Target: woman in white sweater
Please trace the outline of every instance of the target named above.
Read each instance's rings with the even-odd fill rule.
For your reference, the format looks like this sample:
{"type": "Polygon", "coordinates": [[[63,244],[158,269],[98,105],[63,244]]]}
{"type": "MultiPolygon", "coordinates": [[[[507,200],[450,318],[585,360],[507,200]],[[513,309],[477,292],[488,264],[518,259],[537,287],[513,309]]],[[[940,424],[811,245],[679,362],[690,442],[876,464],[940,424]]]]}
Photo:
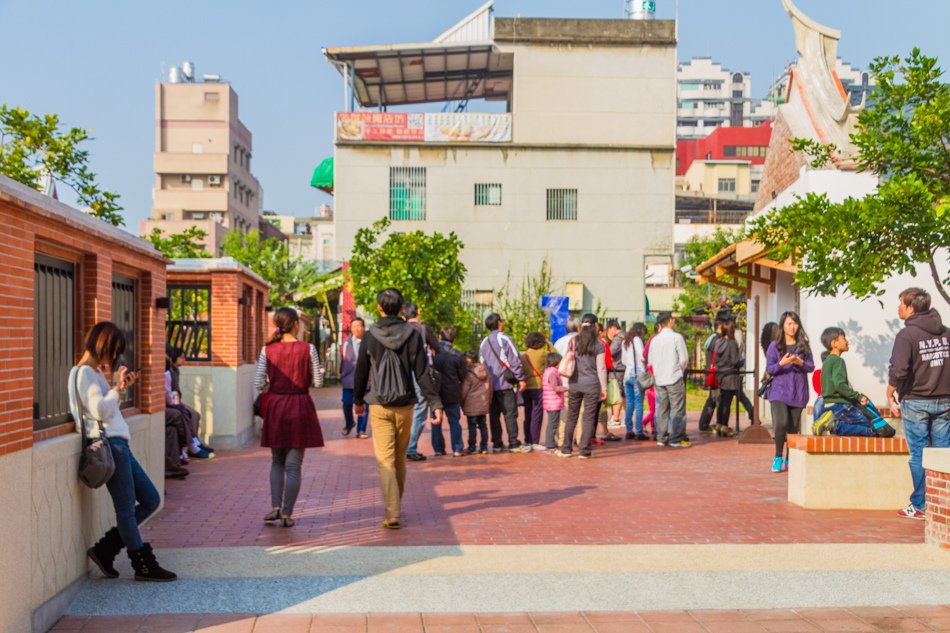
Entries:
{"type": "Polygon", "coordinates": [[[123,366],[117,367],[118,360],[125,350],[126,340],[120,329],[112,322],[102,322],[95,325],[85,339],[83,356],[70,373],[68,385],[71,411],[76,424],[84,424],[89,438],[99,438],[99,420],[110,446],[116,469],[106,485],[112,499],[117,519],[117,527],[111,529],[86,553],[107,578],[119,577],[112,563],[123,547],[127,547],[137,581],[174,581],[177,576],[159,566],[149,544],[143,542],[138,526],[158,508],[160,501],[159,493],[133,455],[129,444],[130,434],[129,428],[120,411],[121,394],[136,381],[137,375],[123,366]],[[81,416],[77,400],[81,402],[84,415],[81,416]]]}

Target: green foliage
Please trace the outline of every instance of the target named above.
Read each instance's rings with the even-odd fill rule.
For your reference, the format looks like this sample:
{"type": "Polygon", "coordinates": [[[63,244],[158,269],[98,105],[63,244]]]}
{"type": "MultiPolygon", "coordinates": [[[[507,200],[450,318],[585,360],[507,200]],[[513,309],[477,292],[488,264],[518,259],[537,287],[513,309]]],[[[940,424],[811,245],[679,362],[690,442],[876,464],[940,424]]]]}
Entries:
{"type": "Polygon", "coordinates": [[[210,257],[202,242],[207,236],[207,232],[196,227],[192,226],[177,234],[171,234],[167,237],[163,237],[163,232],[157,227],[153,229],[151,235],[142,237],[152,243],[154,247],[166,257],[171,259],[184,258],[206,258],[210,257]]]}
{"type": "Polygon", "coordinates": [[[429,235],[420,230],[386,235],[392,223],[385,217],[368,228],[362,228],[357,231],[350,261],[349,274],[355,302],[375,313],[376,295],[386,287],[399,288],[407,302],[419,305],[422,319],[434,327],[455,323],[461,309],[460,304],[466,269],[459,257],[464,245],[454,232],[445,235],[435,232],[429,235]]]}
{"type": "Polygon", "coordinates": [[[79,205],[86,208],[89,214],[115,226],[124,225],[118,194],[100,189],[96,182],[96,176],[88,167],[89,152],[79,148],[80,144],[91,139],[87,131],[80,128],[72,128],[64,132],[59,129],[59,117],[53,113],[42,116],[30,114],[26,109],[0,104],[0,173],[37,190],[41,190],[43,177],[47,177],[66,185],[75,191],[79,205]]]}
{"type": "MultiPolygon", "coordinates": [[[[712,318],[720,309],[729,309],[738,314],[745,312],[745,298],[740,295],[737,299],[735,290],[709,283],[700,284],[691,276],[683,276],[682,281],[683,292],[674,300],[674,312],[683,315],[706,314],[712,318]]],[[[684,263],[694,269],[728,246],[741,238],[741,233],[718,226],[714,234],[706,236],[692,236],[685,246],[684,263]]],[[[726,276],[723,280],[729,283],[736,283],[736,279],[726,276]]]]}
{"type": "Polygon", "coordinates": [[[526,274],[516,286],[513,282],[509,271],[505,285],[498,291],[495,301],[495,311],[500,314],[504,322],[505,332],[523,349],[526,334],[537,331],[542,333],[549,340],[551,335],[549,315],[540,307],[541,296],[553,294],[553,281],[549,261],[545,258],[542,262],[537,274],[526,274]]]}
{"type": "MultiPolygon", "coordinates": [[[[749,224],[755,238],[774,251],[773,258],[780,260],[791,257],[798,266],[796,282],[816,295],[833,295],[843,289],[859,299],[882,295],[884,280],[902,273],[915,273],[918,264],[927,264],[938,291],[950,305],[950,276],[941,277],[936,264],[937,251],[950,243],[950,85],[942,82],[936,58],[925,57],[916,48],[907,58],[879,57],[870,65],[877,82],[873,104],[859,114],[857,129],[850,137],[858,151],[855,159],[860,171],[871,171],[882,178],[877,192],[860,200],[851,198],[833,204],[826,195],[810,194],[749,224]]],[[[796,146],[808,149],[802,142],[796,146]]]]}
{"type": "Polygon", "coordinates": [[[834,144],[823,144],[815,140],[804,138],[796,138],[790,140],[790,146],[793,151],[801,151],[811,158],[810,166],[815,169],[819,169],[823,168],[833,161],[837,148],[834,144]]]}
{"type": "Polygon", "coordinates": [[[224,256],[230,257],[247,266],[270,284],[269,297],[269,305],[276,308],[292,305],[305,298],[323,294],[325,282],[333,273],[320,273],[314,263],[291,257],[287,243],[273,238],[261,240],[260,230],[252,230],[245,234],[237,230],[233,230],[225,236],[222,245],[222,252],[224,256]]]}

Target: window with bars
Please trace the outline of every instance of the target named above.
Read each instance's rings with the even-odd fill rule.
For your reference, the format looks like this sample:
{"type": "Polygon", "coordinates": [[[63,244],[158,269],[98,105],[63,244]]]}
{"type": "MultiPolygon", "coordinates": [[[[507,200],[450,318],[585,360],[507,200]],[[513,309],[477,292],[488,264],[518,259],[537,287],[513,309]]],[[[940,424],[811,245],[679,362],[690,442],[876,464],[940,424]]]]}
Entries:
{"type": "Polygon", "coordinates": [[[253,301],[254,297],[254,291],[248,286],[244,286],[241,299],[241,316],[243,325],[242,348],[242,357],[246,363],[254,363],[257,359],[256,349],[257,345],[257,331],[259,328],[254,318],[255,314],[253,301]]]}
{"type": "Polygon", "coordinates": [[[211,361],[211,337],[211,291],[210,286],[170,286],[168,290],[171,306],[167,313],[166,324],[166,341],[169,346],[181,348],[187,361],[211,361]]]}
{"type": "MultiPolygon", "coordinates": [[[[124,366],[131,372],[139,368],[136,357],[136,347],[137,297],[135,280],[127,277],[119,276],[114,276],[112,283],[112,320],[124,334],[126,341],[126,348],[118,362],[118,366],[124,366]]],[[[134,406],[135,398],[135,385],[125,392],[121,404],[122,408],[134,406]]]]}
{"type": "Polygon", "coordinates": [[[71,420],[67,387],[69,372],[76,358],[75,302],[76,298],[75,264],[37,254],[34,261],[35,293],[33,352],[33,410],[34,430],[42,430],[71,420]]]}
{"type": "Polygon", "coordinates": [[[736,178],[718,178],[718,192],[736,192],[736,178]]]}
{"type": "Polygon", "coordinates": [[[476,183],[474,191],[475,203],[476,206],[500,206],[502,203],[502,185],[495,183],[476,183]]]}
{"type": "Polygon", "coordinates": [[[391,220],[426,220],[426,167],[390,167],[390,211],[389,216],[391,220]]]}
{"type": "Polygon", "coordinates": [[[578,189],[548,189],[546,193],[546,220],[550,221],[571,220],[577,220],[577,209],[578,189]]]}

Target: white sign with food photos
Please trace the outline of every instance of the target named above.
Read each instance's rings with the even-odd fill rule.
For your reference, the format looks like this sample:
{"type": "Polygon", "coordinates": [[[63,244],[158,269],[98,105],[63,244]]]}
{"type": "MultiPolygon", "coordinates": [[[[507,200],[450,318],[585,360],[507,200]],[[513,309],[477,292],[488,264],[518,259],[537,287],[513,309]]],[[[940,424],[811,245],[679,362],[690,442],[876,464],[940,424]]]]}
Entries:
{"type": "Polygon", "coordinates": [[[512,135],[511,115],[507,113],[425,113],[424,140],[428,142],[454,142],[491,143],[510,142],[512,135]]]}

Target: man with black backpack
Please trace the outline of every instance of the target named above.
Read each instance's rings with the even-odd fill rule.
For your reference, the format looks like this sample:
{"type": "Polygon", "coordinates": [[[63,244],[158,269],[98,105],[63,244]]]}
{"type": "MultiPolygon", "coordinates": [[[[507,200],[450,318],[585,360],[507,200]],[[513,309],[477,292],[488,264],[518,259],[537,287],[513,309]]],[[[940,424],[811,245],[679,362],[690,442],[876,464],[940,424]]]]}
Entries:
{"type": "Polygon", "coordinates": [[[416,329],[399,317],[403,304],[403,297],[398,289],[388,288],[377,294],[377,307],[382,317],[366,333],[358,355],[354,383],[355,414],[362,415],[367,402],[374,405],[370,411],[374,448],[387,517],[383,527],[399,530],[401,502],[406,476],[406,457],[410,436],[416,394],[412,378],[417,382],[427,403],[433,410],[432,424],[442,424],[443,406],[430,372],[423,338],[416,329]],[[367,386],[372,375],[372,391],[367,395],[367,386]]]}

